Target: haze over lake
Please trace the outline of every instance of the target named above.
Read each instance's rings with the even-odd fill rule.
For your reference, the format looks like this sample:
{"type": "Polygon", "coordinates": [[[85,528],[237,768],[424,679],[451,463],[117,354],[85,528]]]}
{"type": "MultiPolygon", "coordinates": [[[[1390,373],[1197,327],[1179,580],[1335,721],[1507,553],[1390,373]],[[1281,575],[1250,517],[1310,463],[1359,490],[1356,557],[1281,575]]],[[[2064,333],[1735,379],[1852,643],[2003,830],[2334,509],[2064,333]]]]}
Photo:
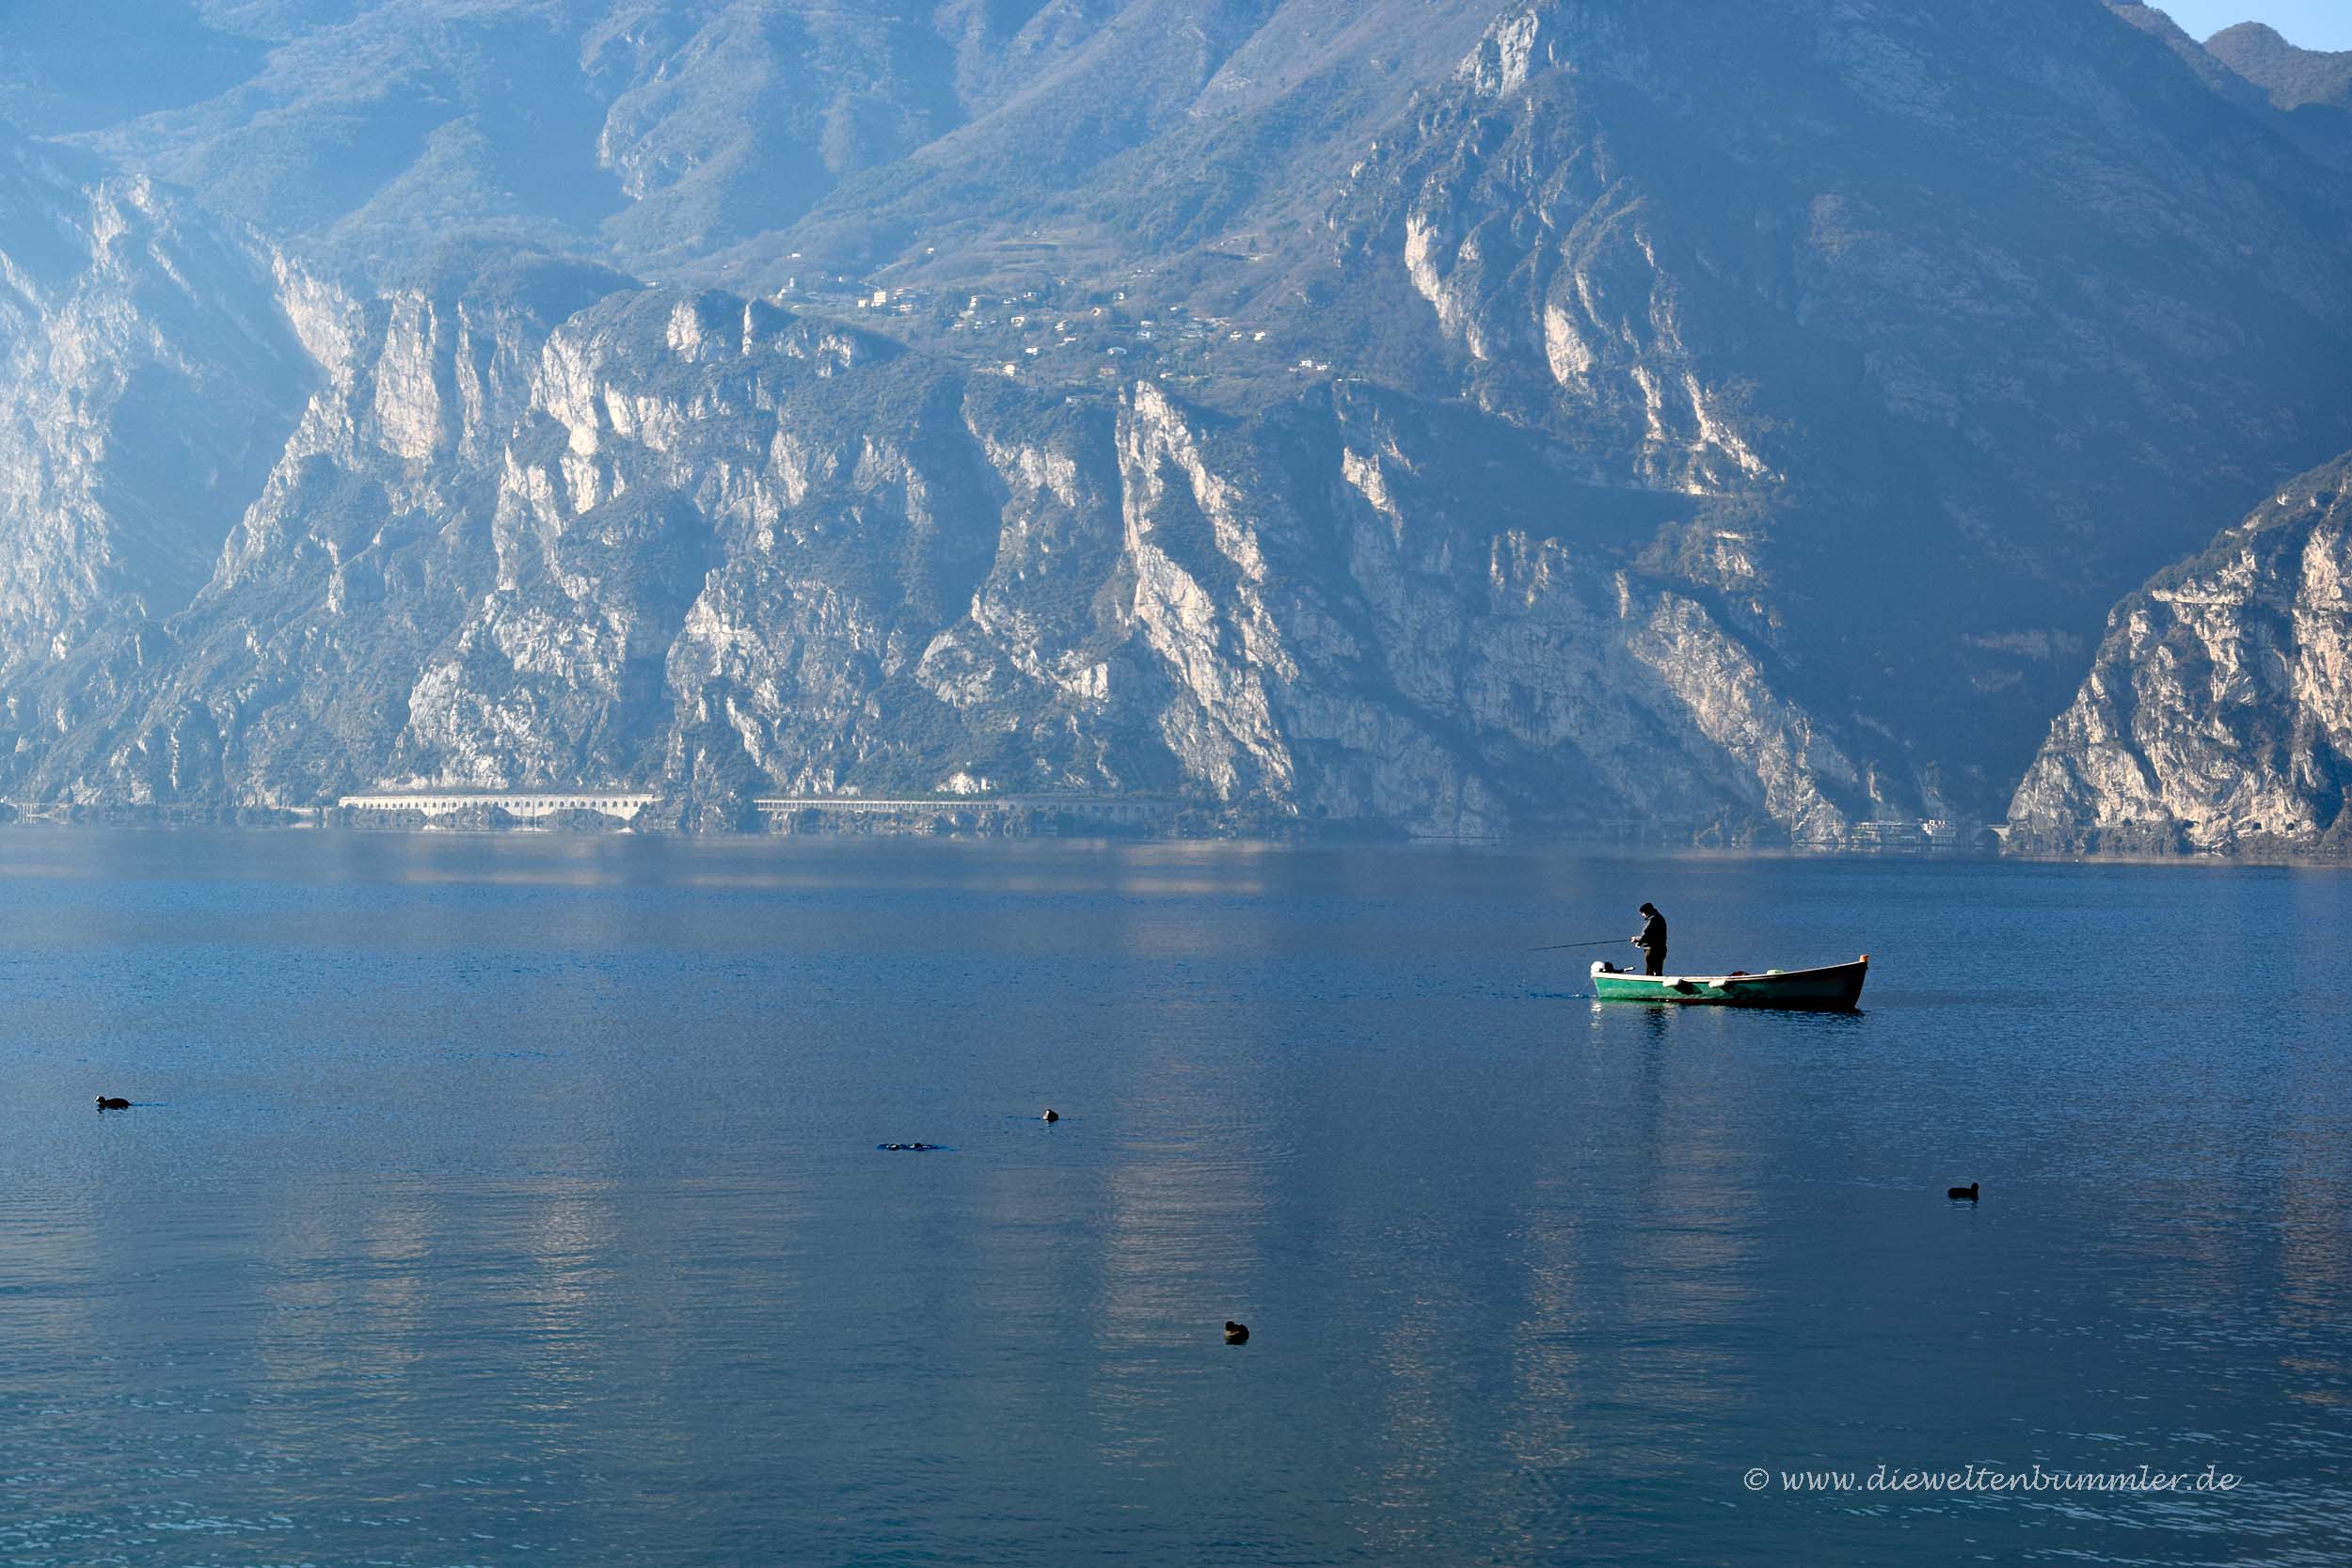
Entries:
{"type": "Polygon", "coordinates": [[[0,6],[0,1568],[1680,1568],[1686,1564],[2336,1567],[2352,1550],[2352,44],[2338,0],[21,0],[0,6]]]}
{"type": "Polygon", "coordinates": [[[18,831],[0,846],[0,1560],[17,1564],[882,1563],[2336,1562],[2352,1544],[2352,1076],[2343,1053],[2352,881],[2281,869],[1553,855],[1488,849],[18,831]],[[1630,931],[1645,897],[1673,918],[1678,969],[1874,959],[1859,1016],[1596,1006],[1579,956],[1524,948],[1630,931]],[[1821,1497],[1781,1489],[1784,1470],[2045,1469],[2232,1473],[2230,1493],[1821,1497]]]}

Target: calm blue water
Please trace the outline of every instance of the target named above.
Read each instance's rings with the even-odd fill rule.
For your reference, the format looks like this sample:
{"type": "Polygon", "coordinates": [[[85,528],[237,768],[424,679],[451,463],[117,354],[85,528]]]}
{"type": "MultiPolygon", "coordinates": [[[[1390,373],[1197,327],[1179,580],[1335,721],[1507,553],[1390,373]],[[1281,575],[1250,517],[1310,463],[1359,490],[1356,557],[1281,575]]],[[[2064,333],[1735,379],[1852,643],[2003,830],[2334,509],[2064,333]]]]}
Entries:
{"type": "Polygon", "coordinates": [[[12,831],[0,851],[0,1564],[1000,1564],[2337,1562],[2352,1546],[2352,877],[2272,870],[1580,858],[1490,851],[12,831]],[[1630,931],[1645,896],[1673,919],[1677,969],[1875,958],[1862,1017],[1599,1007],[1582,999],[1582,956],[1527,954],[1531,943],[1630,931]],[[1747,1489],[1747,1470],[2029,1468],[2233,1473],[2229,1494],[1822,1494],[1747,1489]]]}

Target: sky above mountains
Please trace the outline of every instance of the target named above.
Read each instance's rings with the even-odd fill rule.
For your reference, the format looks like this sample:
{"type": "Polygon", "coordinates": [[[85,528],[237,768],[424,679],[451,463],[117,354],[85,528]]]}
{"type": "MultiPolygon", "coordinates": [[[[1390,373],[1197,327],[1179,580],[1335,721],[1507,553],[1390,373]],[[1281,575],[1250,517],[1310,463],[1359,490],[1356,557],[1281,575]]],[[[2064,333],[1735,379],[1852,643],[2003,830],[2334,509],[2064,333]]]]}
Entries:
{"type": "Polygon", "coordinates": [[[2352,4],[2344,0],[2157,0],[2161,6],[2185,31],[2201,40],[2233,24],[2249,21],[2265,23],[2296,45],[2306,49],[2328,51],[2352,50],[2352,4]]]}

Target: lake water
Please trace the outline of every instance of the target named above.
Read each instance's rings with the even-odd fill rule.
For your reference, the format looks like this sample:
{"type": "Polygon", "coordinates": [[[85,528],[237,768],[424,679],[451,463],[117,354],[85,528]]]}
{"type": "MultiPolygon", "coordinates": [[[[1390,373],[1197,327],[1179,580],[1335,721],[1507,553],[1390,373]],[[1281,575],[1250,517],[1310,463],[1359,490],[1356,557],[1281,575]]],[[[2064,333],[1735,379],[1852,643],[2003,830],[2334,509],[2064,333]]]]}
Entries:
{"type": "Polygon", "coordinates": [[[2340,1563],[2352,1540],[2352,877],[2267,869],[1583,857],[1488,850],[17,830],[0,846],[0,1564],[455,1564],[2340,1563]],[[1836,1017],[1593,1005],[1579,954],[1530,954],[1532,944],[1631,932],[1644,897],[1671,917],[1677,970],[1874,958],[1862,1015],[1836,1017]],[[2232,1490],[1869,1492],[1873,1471],[2226,1472],[2232,1490]],[[1781,1472],[1854,1471],[1851,1493],[1784,1490],[1781,1472]]]}

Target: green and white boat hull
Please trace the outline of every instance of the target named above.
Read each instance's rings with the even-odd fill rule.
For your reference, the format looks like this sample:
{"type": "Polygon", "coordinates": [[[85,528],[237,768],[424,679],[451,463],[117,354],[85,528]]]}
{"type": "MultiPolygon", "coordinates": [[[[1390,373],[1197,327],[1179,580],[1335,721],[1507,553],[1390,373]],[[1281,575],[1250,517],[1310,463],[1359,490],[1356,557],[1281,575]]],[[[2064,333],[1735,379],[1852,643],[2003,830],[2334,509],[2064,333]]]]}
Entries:
{"type": "Polygon", "coordinates": [[[1772,971],[1756,974],[1653,977],[1613,971],[1597,961],[1591,972],[1597,1000],[1670,1005],[1696,1004],[1813,1010],[1852,1010],[1857,1005],[1867,973],[1867,954],[1851,963],[1795,971],[1772,971]]]}

